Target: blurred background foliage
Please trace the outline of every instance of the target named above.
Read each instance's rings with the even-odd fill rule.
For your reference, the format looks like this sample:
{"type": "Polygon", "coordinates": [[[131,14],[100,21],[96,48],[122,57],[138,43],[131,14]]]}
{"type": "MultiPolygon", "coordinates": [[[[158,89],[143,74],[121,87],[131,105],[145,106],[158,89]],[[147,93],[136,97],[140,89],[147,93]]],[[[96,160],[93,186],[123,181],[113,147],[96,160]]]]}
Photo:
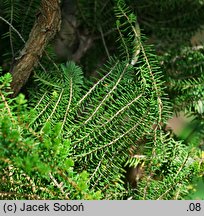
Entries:
{"type": "Polygon", "coordinates": [[[0,0],[0,26],[1,106],[0,120],[1,124],[1,176],[0,196],[5,199],[13,198],[42,199],[203,199],[204,183],[203,177],[204,173],[204,72],[204,0],[158,0],[154,1],[144,0],[89,0],[64,0],[62,6],[62,19],[69,19],[63,6],[73,3],[76,7],[76,26],[74,47],[70,47],[69,25],[62,25],[59,33],[48,45],[39,62],[39,66],[33,70],[33,75],[21,91],[25,96],[21,95],[11,100],[9,84],[12,80],[7,73],[13,66],[28,38],[32,27],[40,10],[40,0],[0,0]],[[56,41],[63,53],[69,53],[64,61],[56,54],[56,41]],[[75,63],[66,61],[75,60],[77,47],[81,56],[75,63]],[[87,48],[79,46],[85,41],[91,41],[87,48]],[[23,183],[28,187],[22,187],[23,183]]]}

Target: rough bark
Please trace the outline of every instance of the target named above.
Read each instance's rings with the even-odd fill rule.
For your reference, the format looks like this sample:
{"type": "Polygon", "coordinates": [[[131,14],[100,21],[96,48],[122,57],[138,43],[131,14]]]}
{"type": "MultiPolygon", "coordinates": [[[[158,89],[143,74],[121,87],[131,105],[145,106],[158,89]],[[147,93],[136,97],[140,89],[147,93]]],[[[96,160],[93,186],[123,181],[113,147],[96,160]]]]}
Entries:
{"type": "Polygon", "coordinates": [[[38,66],[38,61],[42,54],[44,49],[47,44],[54,36],[60,27],[61,14],[60,7],[60,0],[42,0],[39,14],[36,16],[36,20],[32,29],[30,33],[29,38],[21,52],[21,54],[16,60],[11,71],[12,76],[13,80],[11,84],[11,87],[13,91],[13,98],[17,95],[22,87],[27,81],[34,67],[38,66]]]}

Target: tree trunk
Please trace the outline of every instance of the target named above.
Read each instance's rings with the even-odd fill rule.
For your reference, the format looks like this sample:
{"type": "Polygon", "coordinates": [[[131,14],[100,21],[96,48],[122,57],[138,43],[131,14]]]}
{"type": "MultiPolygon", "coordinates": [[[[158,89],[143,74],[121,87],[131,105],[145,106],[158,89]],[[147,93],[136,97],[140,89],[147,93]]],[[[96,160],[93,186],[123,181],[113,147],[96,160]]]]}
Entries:
{"type": "Polygon", "coordinates": [[[42,54],[45,47],[49,41],[53,38],[56,33],[60,28],[61,15],[60,6],[60,0],[42,0],[41,3],[40,12],[37,16],[33,27],[30,33],[29,38],[25,45],[25,46],[21,52],[21,55],[18,57],[11,70],[11,75],[12,73],[13,80],[11,84],[11,87],[13,91],[13,98],[17,95],[22,87],[27,81],[34,67],[38,66],[38,61],[42,54]]]}

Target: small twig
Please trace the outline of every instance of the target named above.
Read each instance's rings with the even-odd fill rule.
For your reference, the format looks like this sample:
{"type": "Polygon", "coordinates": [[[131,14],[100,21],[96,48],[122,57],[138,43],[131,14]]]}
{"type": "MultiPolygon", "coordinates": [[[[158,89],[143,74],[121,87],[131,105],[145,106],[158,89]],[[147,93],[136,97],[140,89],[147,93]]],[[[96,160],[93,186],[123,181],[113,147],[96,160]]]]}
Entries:
{"type": "Polygon", "coordinates": [[[63,183],[61,183],[59,184],[56,179],[55,179],[51,173],[49,173],[50,178],[57,187],[62,193],[64,196],[65,194],[66,199],[68,199],[68,197],[66,193],[64,192],[63,187],[63,183]]]}
{"type": "Polygon", "coordinates": [[[25,43],[25,41],[20,33],[12,24],[2,17],[0,16],[1,21],[2,20],[9,25],[9,27],[13,29],[24,43],[25,43]]]}
{"type": "Polygon", "coordinates": [[[99,30],[101,34],[101,37],[105,50],[108,57],[109,58],[110,58],[110,54],[106,45],[106,43],[104,37],[103,31],[101,26],[100,25],[99,30]]]}

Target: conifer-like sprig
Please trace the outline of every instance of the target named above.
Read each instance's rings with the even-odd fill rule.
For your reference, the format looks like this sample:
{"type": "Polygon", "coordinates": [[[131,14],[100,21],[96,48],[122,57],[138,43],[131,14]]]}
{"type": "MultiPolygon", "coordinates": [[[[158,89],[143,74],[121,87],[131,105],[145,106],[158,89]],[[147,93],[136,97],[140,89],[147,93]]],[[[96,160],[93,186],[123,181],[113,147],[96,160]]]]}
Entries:
{"type": "MultiPolygon", "coordinates": [[[[0,144],[3,173],[0,173],[6,195],[14,189],[13,198],[82,199],[100,198],[107,199],[182,199],[187,192],[187,187],[193,175],[197,175],[200,171],[196,150],[192,153],[189,147],[181,141],[176,141],[165,129],[165,124],[170,115],[171,106],[167,96],[169,91],[177,90],[195,94],[196,90],[191,88],[197,80],[190,79],[175,81],[173,76],[168,79],[164,71],[160,70],[159,63],[165,68],[167,57],[174,59],[168,52],[163,59],[158,57],[152,47],[148,45],[140,27],[139,19],[133,10],[122,0],[108,1],[89,1],[79,0],[78,4],[79,14],[90,34],[96,34],[93,40],[98,40],[97,33],[101,35],[103,45],[108,55],[108,60],[98,70],[98,78],[93,82],[87,80],[83,74],[83,59],[80,67],[71,61],[58,67],[50,65],[44,59],[42,63],[48,71],[36,69],[33,82],[29,90],[28,103],[22,95],[15,99],[8,99],[10,78],[2,76],[0,85],[1,107],[0,121],[1,125],[0,144]],[[138,170],[134,179],[134,186],[125,179],[126,170],[129,166],[138,170]],[[110,38],[110,31],[114,37],[117,35],[117,41],[110,38]],[[21,189],[21,185],[29,186],[21,189]],[[116,54],[111,57],[112,51],[116,54]]],[[[202,119],[202,101],[197,96],[199,113],[202,119]]],[[[90,51],[90,62],[95,60],[94,54],[90,51]]],[[[197,55],[202,62],[202,53],[197,55]]],[[[178,105],[183,99],[178,97],[178,105]]],[[[196,53],[188,52],[190,57],[196,53]]],[[[20,31],[19,25],[15,27],[20,31]]],[[[174,1],[174,7],[178,4],[174,1]]],[[[153,4],[157,4],[152,2],[146,6],[153,4]]],[[[179,68],[179,64],[173,65],[179,68]]],[[[200,85],[198,92],[202,89],[200,85]]],[[[165,1],[166,6],[169,1],[165,1]]],[[[130,4],[133,9],[134,4],[130,4]]],[[[196,79],[200,79],[199,75],[196,79]]]]}

